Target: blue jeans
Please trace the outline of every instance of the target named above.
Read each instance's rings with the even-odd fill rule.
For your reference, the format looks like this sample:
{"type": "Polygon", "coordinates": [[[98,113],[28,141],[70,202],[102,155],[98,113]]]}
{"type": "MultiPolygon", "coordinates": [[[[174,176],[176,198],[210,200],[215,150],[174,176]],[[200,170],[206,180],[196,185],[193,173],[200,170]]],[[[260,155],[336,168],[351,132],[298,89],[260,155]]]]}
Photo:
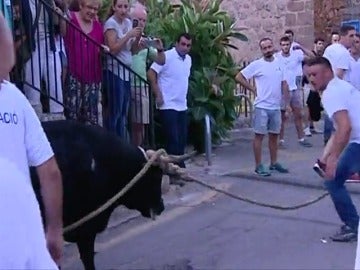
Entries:
{"type": "Polygon", "coordinates": [[[350,143],[344,150],[341,155],[338,162],[334,179],[332,180],[325,181],[325,185],[330,194],[332,200],[334,204],[336,210],[341,220],[347,225],[356,231],[358,230],[359,217],[357,211],[347,190],[344,184],[345,182],[352,174],[360,172],[360,144],[356,143],[350,143]]]}
{"type": "MultiPolygon", "coordinates": [[[[168,154],[177,155],[182,155],[184,154],[187,141],[187,111],[178,111],[170,109],[165,110],[160,110],[160,116],[163,133],[166,141],[165,148],[168,154]]],[[[184,162],[178,164],[181,168],[186,168],[184,162]]]]}
{"type": "Polygon", "coordinates": [[[129,81],[123,80],[112,72],[108,70],[104,70],[103,78],[104,88],[107,93],[108,111],[108,118],[105,125],[110,131],[112,131],[125,140],[129,140],[129,136],[127,128],[127,123],[129,107],[131,86],[129,81]]]}
{"type": "Polygon", "coordinates": [[[327,143],[327,142],[330,138],[334,130],[334,126],[332,121],[326,113],[324,116],[324,132],[323,136],[324,138],[324,142],[327,143]]]}

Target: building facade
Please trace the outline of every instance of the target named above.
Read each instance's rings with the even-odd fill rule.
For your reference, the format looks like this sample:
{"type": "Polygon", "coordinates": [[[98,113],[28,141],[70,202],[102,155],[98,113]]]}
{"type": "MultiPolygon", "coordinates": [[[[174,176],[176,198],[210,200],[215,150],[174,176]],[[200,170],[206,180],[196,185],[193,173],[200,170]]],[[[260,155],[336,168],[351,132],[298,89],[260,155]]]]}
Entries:
{"type": "Polygon", "coordinates": [[[321,37],[328,39],[331,32],[337,30],[342,22],[352,20],[353,25],[357,24],[360,17],[360,0],[261,0],[245,1],[235,0],[224,0],[221,6],[237,19],[237,27],[246,27],[245,33],[249,39],[249,43],[239,42],[235,43],[242,49],[238,51],[234,50],[232,52],[237,62],[253,60],[261,55],[258,46],[258,41],[264,37],[270,37],[274,39],[276,45],[286,29],[292,29],[295,34],[295,40],[307,47],[311,49],[315,37],[321,37]]]}

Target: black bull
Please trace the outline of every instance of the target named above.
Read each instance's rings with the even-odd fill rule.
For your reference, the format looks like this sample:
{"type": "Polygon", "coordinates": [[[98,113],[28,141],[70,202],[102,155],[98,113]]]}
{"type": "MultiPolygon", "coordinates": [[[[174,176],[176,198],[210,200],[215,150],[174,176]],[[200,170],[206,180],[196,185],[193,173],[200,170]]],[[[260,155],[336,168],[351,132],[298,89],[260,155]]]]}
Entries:
{"type": "MultiPolygon", "coordinates": [[[[88,126],[70,121],[43,122],[44,131],[47,135],[52,147],[62,175],[63,183],[63,221],[65,227],[71,224],[101,206],[124,187],[142,168],[147,161],[143,152],[138,148],[123,141],[114,135],[97,126],[88,126]]],[[[66,241],[77,243],[81,259],[86,269],[95,269],[94,262],[94,244],[97,233],[106,229],[112,211],[119,205],[123,205],[130,209],[137,209],[144,217],[150,217],[151,211],[158,215],[165,209],[161,196],[161,182],[163,173],[159,166],[152,166],[139,182],[112,206],[97,216],[76,229],[65,234],[64,237],[66,241]]],[[[40,205],[42,214],[44,213],[40,193],[39,181],[35,170],[31,167],[31,176],[34,189],[40,205]]]]}

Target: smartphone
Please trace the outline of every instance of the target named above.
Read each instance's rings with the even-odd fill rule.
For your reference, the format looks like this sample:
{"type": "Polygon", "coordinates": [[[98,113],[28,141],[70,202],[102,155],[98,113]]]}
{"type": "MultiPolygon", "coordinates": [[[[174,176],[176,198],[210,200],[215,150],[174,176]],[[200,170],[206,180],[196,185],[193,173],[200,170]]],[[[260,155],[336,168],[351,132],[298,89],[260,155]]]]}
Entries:
{"type": "Polygon", "coordinates": [[[139,21],[137,19],[133,19],[133,22],[132,27],[134,28],[138,27],[139,21]]]}
{"type": "Polygon", "coordinates": [[[147,38],[145,41],[145,46],[148,47],[156,47],[158,42],[157,43],[157,39],[151,39],[147,38]]]}

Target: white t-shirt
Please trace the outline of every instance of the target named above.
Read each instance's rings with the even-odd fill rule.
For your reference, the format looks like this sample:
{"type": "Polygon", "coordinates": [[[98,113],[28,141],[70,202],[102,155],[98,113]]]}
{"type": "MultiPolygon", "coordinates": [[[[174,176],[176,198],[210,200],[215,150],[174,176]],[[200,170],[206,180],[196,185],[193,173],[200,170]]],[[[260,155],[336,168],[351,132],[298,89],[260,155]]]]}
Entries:
{"type": "Polygon", "coordinates": [[[241,71],[242,75],[247,79],[254,78],[256,86],[257,92],[257,96],[254,103],[254,107],[260,108],[274,110],[280,109],[281,100],[282,96],[282,91],[281,87],[282,81],[286,80],[281,62],[276,58],[270,62],[264,60],[264,58],[261,58],[252,62],[241,71]]]}
{"type": "MultiPolygon", "coordinates": [[[[353,86],[349,83],[336,77],[331,80],[323,93],[322,98],[322,103],[325,110],[331,119],[337,111],[346,110],[349,116],[352,130],[351,129],[350,142],[360,143],[360,123],[359,119],[360,113],[360,92],[353,86]]],[[[334,124],[336,129],[336,123],[334,124]]]]}
{"type": "Polygon", "coordinates": [[[160,110],[171,109],[178,111],[183,111],[187,109],[187,100],[188,86],[190,73],[192,62],[190,55],[186,55],[184,59],[178,54],[175,48],[174,48],[165,52],[166,63],[161,66],[154,62],[151,66],[151,69],[157,73],[158,84],[163,96],[164,104],[159,108],[160,110]]]}
{"type": "MultiPolygon", "coordinates": [[[[115,19],[113,15],[105,22],[104,27],[104,34],[108,30],[115,30],[119,39],[123,38],[128,32],[132,30],[132,23],[130,19],[126,18],[119,24],[115,19]]],[[[120,50],[116,56],[119,60],[129,67],[131,66],[132,62],[132,55],[131,48],[133,39],[129,39],[125,46],[120,50]]],[[[129,79],[129,72],[123,70],[122,66],[115,62],[112,58],[108,57],[107,64],[107,68],[114,73],[118,73],[118,76],[122,79],[128,81],[129,79]]]]}
{"type": "MultiPolygon", "coordinates": [[[[304,54],[302,50],[293,50],[293,47],[296,46],[300,46],[300,44],[295,41],[293,41],[290,48],[290,54],[292,55],[296,55],[298,59],[299,58],[305,59],[304,58],[304,54]]],[[[302,66],[301,61],[295,68],[295,72],[296,76],[302,76],[303,74],[302,66]]]]}
{"type": "Polygon", "coordinates": [[[336,76],[336,69],[341,69],[345,70],[344,77],[347,81],[347,74],[349,71],[351,67],[351,55],[349,51],[341,44],[340,43],[336,43],[327,47],[324,52],[323,57],[327,58],[330,62],[332,66],[332,68],[336,76]]]}
{"type": "Polygon", "coordinates": [[[29,166],[37,166],[42,164],[51,158],[54,154],[49,142],[45,134],[38,118],[35,112],[26,98],[14,85],[8,82],[2,82],[0,90],[0,157],[4,157],[14,163],[23,174],[27,175],[30,184],[29,170],[29,166]]]}
{"type": "Polygon", "coordinates": [[[45,236],[42,223],[40,211],[35,195],[31,186],[27,182],[28,176],[22,173],[14,163],[4,158],[0,157],[0,213],[1,217],[0,236],[0,269],[58,269],[51,257],[47,249],[45,236]]]}
{"type": "Polygon", "coordinates": [[[289,86],[289,90],[292,91],[297,90],[296,80],[297,74],[297,69],[299,65],[301,66],[304,59],[304,55],[298,53],[290,52],[289,56],[283,56],[283,55],[281,51],[277,53],[274,56],[280,60],[283,66],[284,74],[286,80],[289,86]]]}
{"type": "Polygon", "coordinates": [[[356,60],[352,57],[351,56],[350,70],[347,74],[347,76],[346,80],[349,82],[359,90],[360,90],[360,58],[357,60],[356,60]]]}

